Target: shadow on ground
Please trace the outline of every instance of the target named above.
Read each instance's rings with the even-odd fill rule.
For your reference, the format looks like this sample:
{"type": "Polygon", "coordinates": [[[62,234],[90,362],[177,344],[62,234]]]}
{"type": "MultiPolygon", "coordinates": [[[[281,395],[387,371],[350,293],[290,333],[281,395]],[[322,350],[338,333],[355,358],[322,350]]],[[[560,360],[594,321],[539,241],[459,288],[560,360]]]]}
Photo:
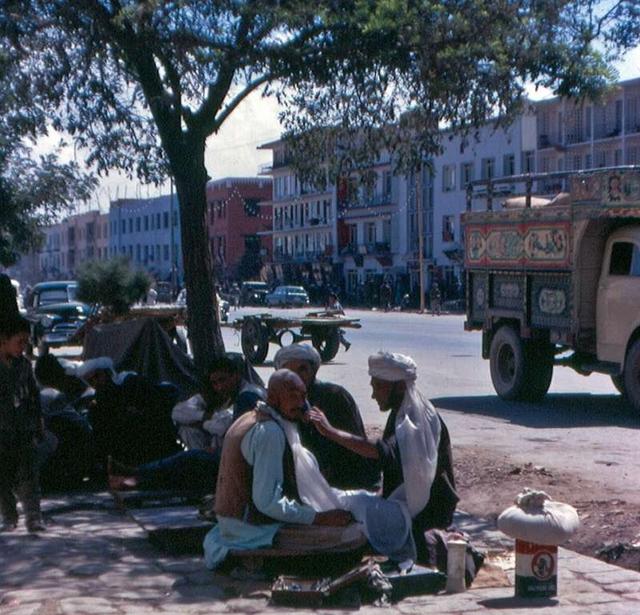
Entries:
{"type": "Polygon", "coordinates": [[[431,400],[439,410],[455,411],[499,418],[515,424],[533,428],[565,428],[599,426],[640,427],[640,417],[632,411],[619,395],[576,394],[550,394],[540,403],[508,402],[494,396],[441,397],[431,400]]]}

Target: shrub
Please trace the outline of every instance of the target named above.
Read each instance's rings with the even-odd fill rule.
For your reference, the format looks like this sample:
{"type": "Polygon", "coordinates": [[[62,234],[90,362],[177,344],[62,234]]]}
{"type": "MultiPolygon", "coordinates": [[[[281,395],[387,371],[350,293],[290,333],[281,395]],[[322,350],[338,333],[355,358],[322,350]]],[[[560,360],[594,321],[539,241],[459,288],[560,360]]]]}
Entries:
{"type": "Polygon", "coordinates": [[[141,300],[146,296],[151,284],[151,280],[148,274],[144,271],[131,268],[128,261],[125,257],[118,257],[104,261],[95,260],[84,263],[77,272],[78,286],[77,298],[84,302],[99,305],[104,307],[115,315],[125,314],[134,303],[141,300]]]}

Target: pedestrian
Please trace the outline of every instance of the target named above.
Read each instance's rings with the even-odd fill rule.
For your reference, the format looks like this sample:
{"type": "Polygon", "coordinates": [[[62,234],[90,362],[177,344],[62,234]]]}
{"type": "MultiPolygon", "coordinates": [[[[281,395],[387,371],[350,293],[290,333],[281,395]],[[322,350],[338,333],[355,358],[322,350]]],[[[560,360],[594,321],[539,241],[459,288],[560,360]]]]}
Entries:
{"type": "Polygon", "coordinates": [[[381,306],[385,312],[389,311],[391,304],[392,289],[388,281],[385,280],[380,288],[380,296],[381,306]]]}
{"type": "Polygon", "coordinates": [[[237,283],[235,281],[231,288],[231,292],[230,292],[234,309],[236,312],[240,303],[240,290],[237,283]]]}
{"type": "Polygon", "coordinates": [[[441,311],[441,292],[438,283],[434,282],[431,288],[430,294],[431,314],[440,316],[441,311]]]}
{"type": "Polygon", "coordinates": [[[32,533],[43,531],[40,504],[40,494],[37,464],[37,447],[43,437],[44,431],[41,414],[39,392],[34,377],[30,361],[23,355],[29,339],[30,323],[19,314],[0,320],[0,510],[2,517],[1,531],[11,531],[16,529],[18,520],[16,493],[22,502],[27,530],[32,533]]]}

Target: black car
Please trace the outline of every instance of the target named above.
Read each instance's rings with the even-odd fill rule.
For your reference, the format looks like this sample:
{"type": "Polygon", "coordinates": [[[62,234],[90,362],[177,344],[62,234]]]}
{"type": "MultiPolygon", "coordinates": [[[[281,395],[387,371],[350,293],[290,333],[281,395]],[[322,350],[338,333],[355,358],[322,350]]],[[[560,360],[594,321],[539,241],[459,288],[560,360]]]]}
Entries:
{"type": "Polygon", "coordinates": [[[27,314],[32,323],[32,330],[31,343],[33,347],[38,348],[40,353],[46,352],[50,347],[57,347],[69,344],[76,333],[85,323],[91,312],[91,308],[86,304],[76,301],[77,283],[73,281],[56,281],[36,284],[32,290],[28,299],[27,314]]]}
{"type": "Polygon", "coordinates": [[[253,305],[265,305],[265,298],[269,291],[269,287],[266,283],[258,281],[247,281],[242,283],[240,291],[240,306],[253,305]]]}

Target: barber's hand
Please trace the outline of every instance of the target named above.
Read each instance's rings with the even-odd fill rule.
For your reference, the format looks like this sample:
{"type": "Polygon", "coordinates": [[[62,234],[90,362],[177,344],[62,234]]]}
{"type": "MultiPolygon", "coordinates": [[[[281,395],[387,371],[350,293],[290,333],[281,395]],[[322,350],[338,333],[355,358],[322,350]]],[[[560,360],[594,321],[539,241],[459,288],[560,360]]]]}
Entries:
{"type": "Polygon", "coordinates": [[[328,436],[333,429],[331,425],[323,412],[318,408],[314,406],[306,413],[308,419],[323,436],[328,436]]]}
{"type": "Polygon", "coordinates": [[[335,526],[342,527],[348,525],[353,521],[353,517],[349,511],[336,509],[323,512],[316,513],[313,524],[320,526],[335,526]]]}

